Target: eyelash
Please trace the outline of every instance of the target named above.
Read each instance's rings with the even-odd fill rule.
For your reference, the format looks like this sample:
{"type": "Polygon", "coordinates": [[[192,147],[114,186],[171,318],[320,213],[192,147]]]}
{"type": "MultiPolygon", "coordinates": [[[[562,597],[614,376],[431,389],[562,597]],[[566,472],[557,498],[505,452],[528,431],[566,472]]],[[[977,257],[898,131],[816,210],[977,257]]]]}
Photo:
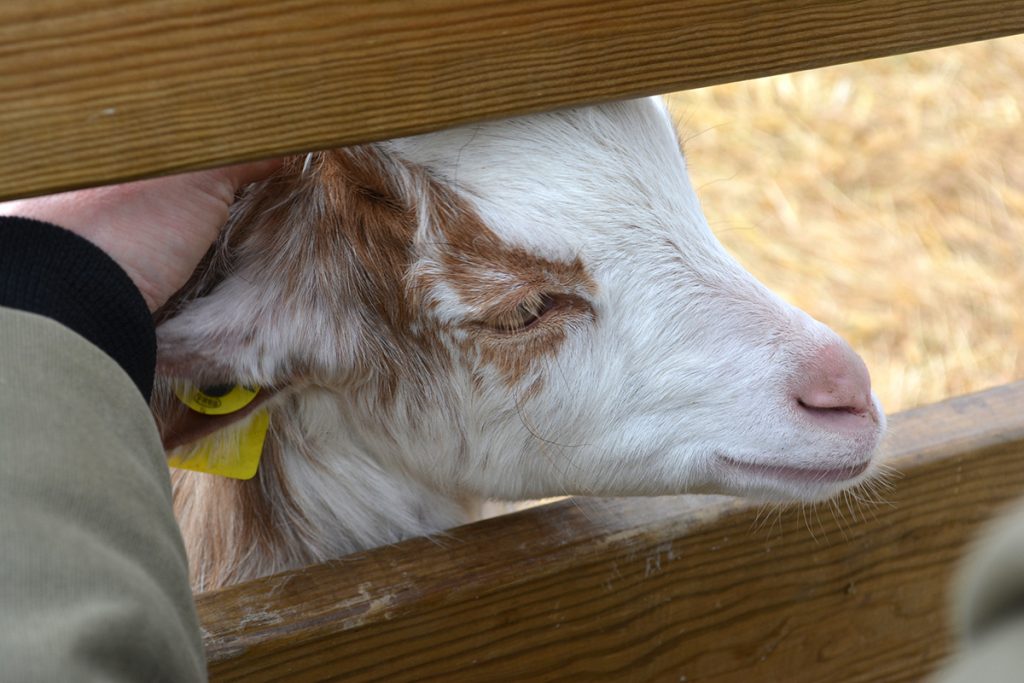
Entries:
{"type": "Polygon", "coordinates": [[[482,324],[491,329],[504,333],[511,334],[525,331],[533,327],[552,311],[559,307],[559,301],[554,295],[542,294],[535,298],[522,303],[515,308],[513,312],[500,315],[482,324]]]}
{"type": "Polygon", "coordinates": [[[517,308],[517,314],[522,314],[522,323],[518,329],[528,329],[556,307],[556,300],[551,295],[542,294],[534,305],[522,304],[517,308]]]}

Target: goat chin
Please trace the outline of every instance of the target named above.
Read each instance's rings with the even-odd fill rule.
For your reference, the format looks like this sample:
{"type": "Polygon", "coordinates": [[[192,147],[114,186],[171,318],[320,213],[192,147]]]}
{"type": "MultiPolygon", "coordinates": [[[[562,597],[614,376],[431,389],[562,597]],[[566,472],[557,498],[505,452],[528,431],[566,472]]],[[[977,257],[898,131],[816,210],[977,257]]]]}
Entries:
{"type": "Polygon", "coordinates": [[[256,478],[241,482],[183,470],[173,473],[174,497],[197,588],[211,588],[466,522],[480,499],[510,500],[562,495],[661,495],[701,491],[783,500],[815,500],[870,480],[879,469],[873,456],[886,423],[862,361],[835,333],[769,292],[733,261],[712,237],[689,182],[675,129],[659,100],[638,100],[517,118],[289,159],[272,179],[250,186],[236,204],[222,237],[186,288],[160,313],[158,385],[152,406],[166,444],[197,449],[199,438],[232,441],[254,417],[244,412],[204,426],[185,418],[171,391],[174,381],[261,386],[271,421],[256,478]]]}

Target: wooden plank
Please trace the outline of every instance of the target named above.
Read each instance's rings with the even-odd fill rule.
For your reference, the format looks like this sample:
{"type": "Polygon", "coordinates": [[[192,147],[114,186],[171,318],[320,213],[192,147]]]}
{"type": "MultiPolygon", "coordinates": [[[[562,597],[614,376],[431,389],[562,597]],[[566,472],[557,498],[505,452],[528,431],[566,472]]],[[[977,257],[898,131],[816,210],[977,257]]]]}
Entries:
{"type": "Polygon", "coordinates": [[[885,443],[885,458],[902,473],[881,507],[841,509],[838,520],[829,504],[759,517],[757,508],[731,499],[690,497],[567,501],[464,527],[433,539],[417,539],[197,597],[214,681],[343,680],[360,681],[701,681],[726,682],[917,681],[947,653],[947,592],[950,574],[970,537],[1007,501],[1024,492],[1024,382],[896,415],[885,443]]]}
{"type": "Polygon", "coordinates": [[[669,91],[1024,32],[1024,4],[1016,0],[789,0],[705,0],[636,2],[632,0],[246,0],[6,0],[0,4],[0,86],[6,98],[0,112],[0,198],[28,195],[420,132],[462,122],[616,98],[669,91]]]}

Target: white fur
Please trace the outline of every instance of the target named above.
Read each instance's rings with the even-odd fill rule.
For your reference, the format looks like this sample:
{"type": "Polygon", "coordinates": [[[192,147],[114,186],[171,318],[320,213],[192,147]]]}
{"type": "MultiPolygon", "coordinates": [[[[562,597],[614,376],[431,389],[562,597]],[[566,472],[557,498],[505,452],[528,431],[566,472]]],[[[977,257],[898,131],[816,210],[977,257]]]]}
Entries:
{"type": "MultiPolygon", "coordinates": [[[[285,474],[305,518],[280,521],[304,527],[295,535],[303,553],[251,559],[246,576],[294,566],[297,557],[322,559],[459,523],[469,498],[525,499],[557,495],[655,495],[715,492],[784,500],[824,498],[875,474],[875,466],[849,481],[797,481],[774,475],[771,467],[826,469],[857,465],[872,457],[885,424],[875,399],[869,425],[850,433],[803,419],[792,388],[820,349],[839,342],[833,331],[777,298],[737,265],[713,238],[691,188],[673,125],[659,101],[643,100],[524,117],[381,143],[380,149],[455,190],[504,242],[553,260],[581,259],[596,284],[592,318],[573,322],[555,356],[540,359],[518,385],[510,388],[492,367],[459,357],[460,330],[445,339],[454,362],[448,369],[410,367],[392,406],[382,413],[376,392],[345,374],[351,359],[388,351],[342,291],[338,310],[315,300],[281,302],[273,269],[241,270],[159,328],[161,354],[170,368],[198,353],[239,381],[274,384],[296,355],[336,372],[337,381],[323,380],[284,392],[269,405],[293,417],[282,442],[304,454],[284,453],[285,474]],[[229,349],[220,339],[252,326],[259,319],[252,345],[229,349]],[[727,467],[720,455],[764,468],[762,472],[727,467]],[[540,391],[526,392],[536,378],[544,379],[540,391]]],[[[442,281],[429,294],[435,319],[450,325],[479,314],[442,281]]],[[[437,248],[427,209],[421,208],[414,274],[435,271],[437,248]]],[[[418,182],[410,176],[400,183],[415,196],[418,182]]],[[[506,274],[495,270],[494,287],[505,286],[506,274]]]]}

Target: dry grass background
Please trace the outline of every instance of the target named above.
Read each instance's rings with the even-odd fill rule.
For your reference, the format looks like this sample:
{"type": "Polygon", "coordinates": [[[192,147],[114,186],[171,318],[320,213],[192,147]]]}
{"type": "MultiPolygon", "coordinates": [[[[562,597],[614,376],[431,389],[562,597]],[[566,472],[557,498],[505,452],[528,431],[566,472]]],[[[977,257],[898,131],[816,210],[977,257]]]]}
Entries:
{"type": "Polygon", "coordinates": [[[713,230],[745,266],[766,285],[838,331],[862,354],[872,371],[874,385],[887,410],[894,411],[1024,377],[1024,74],[1024,36],[678,93],[668,99],[679,121],[692,177],[713,230]]]}

